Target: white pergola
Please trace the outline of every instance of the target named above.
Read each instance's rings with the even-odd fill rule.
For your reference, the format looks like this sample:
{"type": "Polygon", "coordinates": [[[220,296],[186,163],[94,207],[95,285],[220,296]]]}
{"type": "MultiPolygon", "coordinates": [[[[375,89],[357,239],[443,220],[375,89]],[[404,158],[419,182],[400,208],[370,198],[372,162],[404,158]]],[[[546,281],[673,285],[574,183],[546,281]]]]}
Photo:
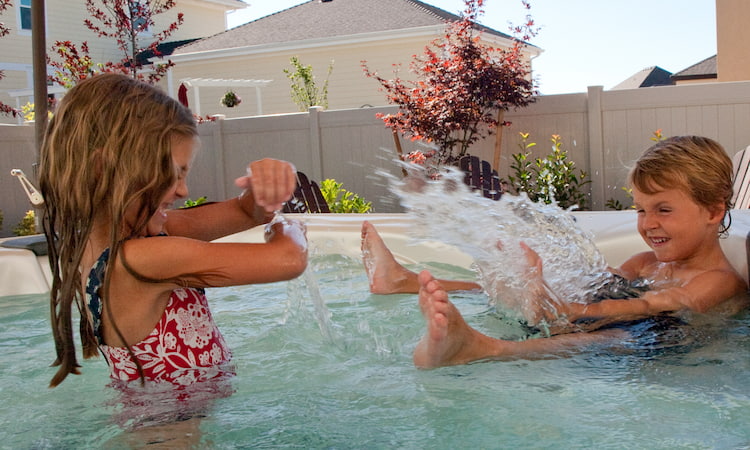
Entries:
{"type": "MultiPolygon", "coordinates": [[[[22,99],[35,104],[35,112],[40,110],[36,106],[35,95],[35,91],[34,87],[29,89],[24,89],[6,90],[7,94],[15,100],[16,109],[21,110],[22,106],[22,99]]],[[[62,94],[66,92],[66,89],[60,86],[47,86],[46,93],[48,95],[53,94],[57,97],[58,94],[62,94]]],[[[18,118],[18,124],[23,123],[24,118],[19,115],[18,118]]],[[[46,104],[45,106],[45,113],[46,111],[46,104]]]]}
{"type": "Polygon", "coordinates": [[[180,79],[180,83],[185,85],[186,87],[193,88],[193,99],[194,103],[191,107],[195,114],[201,115],[199,93],[200,87],[222,87],[226,88],[241,87],[251,87],[256,89],[256,106],[258,115],[262,115],[262,108],[261,89],[271,83],[272,80],[231,79],[188,78],[180,79]]]}

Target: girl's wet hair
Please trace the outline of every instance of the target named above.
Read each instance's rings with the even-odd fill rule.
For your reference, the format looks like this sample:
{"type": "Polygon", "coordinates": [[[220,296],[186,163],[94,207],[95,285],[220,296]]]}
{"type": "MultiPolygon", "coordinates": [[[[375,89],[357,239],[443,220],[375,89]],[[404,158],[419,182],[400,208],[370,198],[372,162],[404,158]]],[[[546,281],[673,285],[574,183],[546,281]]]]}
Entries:
{"type": "Polygon", "coordinates": [[[648,195],[666,189],[679,189],[685,192],[698,204],[708,208],[724,207],[724,214],[720,234],[725,234],[731,223],[729,212],[732,207],[733,185],[733,166],[731,160],[722,146],[717,142],[709,138],[697,136],[676,136],[658,142],[646,150],[636,162],[629,175],[629,184],[648,195]]]}
{"type": "MultiPolygon", "coordinates": [[[[50,260],[53,276],[51,292],[51,316],[59,369],[50,386],[58,385],[69,373],[79,373],[72,330],[72,303],[76,303],[81,315],[81,335],[84,358],[97,355],[97,344],[81,281],[80,264],[95,218],[104,218],[110,225],[110,249],[112,261],[118,256],[123,240],[143,233],[151,216],[155,213],[163,196],[177,179],[171,155],[171,145],[173,137],[190,137],[198,135],[195,122],[190,111],[158,88],[120,74],[100,74],[81,82],[69,91],[60,102],[49,124],[40,153],[39,183],[45,202],[43,225],[50,249],[50,260]],[[125,222],[127,210],[137,211],[135,221],[125,222]]],[[[106,301],[109,279],[107,275],[102,298],[106,301]]]]}

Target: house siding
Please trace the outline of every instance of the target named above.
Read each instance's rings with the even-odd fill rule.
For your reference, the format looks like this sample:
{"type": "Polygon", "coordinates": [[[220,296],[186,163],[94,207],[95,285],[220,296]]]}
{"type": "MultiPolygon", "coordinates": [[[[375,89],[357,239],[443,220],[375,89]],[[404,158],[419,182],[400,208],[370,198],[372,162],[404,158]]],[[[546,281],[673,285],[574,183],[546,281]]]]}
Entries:
{"type": "Polygon", "coordinates": [[[718,77],[717,81],[722,82],[741,81],[750,79],[750,55],[747,50],[750,46],[750,32],[747,25],[747,20],[750,15],[750,3],[746,0],[716,0],[717,26],[717,67],[718,77]]]}
{"type": "MultiPolygon", "coordinates": [[[[55,41],[70,41],[79,46],[84,41],[88,42],[90,54],[95,62],[115,61],[123,58],[113,39],[99,38],[83,24],[83,20],[89,17],[84,1],[46,2],[46,32],[47,48],[49,52],[55,41]]],[[[16,106],[16,100],[6,91],[32,88],[31,79],[32,50],[30,33],[18,30],[17,12],[15,4],[3,13],[0,18],[11,30],[7,36],[0,38],[0,70],[4,70],[5,76],[0,82],[0,101],[12,106],[16,106]],[[28,66],[21,69],[21,65],[28,66]]],[[[178,40],[208,36],[225,30],[225,7],[212,3],[192,0],[183,2],[178,0],[176,7],[164,14],[155,17],[157,30],[161,30],[168,24],[176,20],[177,12],[182,12],[186,18],[183,24],[169,39],[178,40]]],[[[15,119],[0,115],[0,123],[16,123],[15,119]]],[[[24,98],[19,101],[24,104],[31,99],[24,98]]]]}
{"type": "MultiPolygon", "coordinates": [[[[330,64],[333,60],[333,70],[330,76],[328,92],[329,109],[343,109],[387,105],[387,100],[377,81],[366,77],[360,63],[365,59],[368,67],[388,79],[394,78],[394,64],[402,64],[398,76],[407,79],[414,79],[409,66],[415,54],[421,54],[428,43],[438,37],[443,28],[435,27],[429,34],[401,37],[368,42],[351,42],[343,38],[337,42],[323,43],[317,46],[291,48],[279,46],[275,52],[272,47],[247,48],[245,56],[222,57],[217,51],[217,58],[210,58],[210,53],[177,56],[177,64],[172,70],[174,96],[181,80],[195,78],[273,80],[269,85],[261,89],[262,114],[274,114],[296,112],[298,108],[291,99],[290,83],[283,69],[293,70],[289,59],[296,55],[302,64],[312,66],[318,85],[322,86],[330,64]]],[[[225,114],[228,118],[257,115],[255,88],[231,88],[244,99],[241,105],[230,109],[220,105],[219,99],[227,89],[200,87],[200,115],[225,114]]],[[[193,99],[194,92],[190,89],[189,96],[191,107],[196,108],[193,99]]]]}

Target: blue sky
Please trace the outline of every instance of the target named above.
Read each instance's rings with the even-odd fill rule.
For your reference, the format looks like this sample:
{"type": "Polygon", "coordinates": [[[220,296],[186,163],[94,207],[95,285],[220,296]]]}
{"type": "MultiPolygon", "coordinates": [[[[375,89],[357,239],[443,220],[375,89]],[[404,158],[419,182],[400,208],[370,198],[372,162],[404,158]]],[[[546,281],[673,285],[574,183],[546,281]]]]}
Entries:
{"type": "MultiPolygon", "coordinates": [[[[530,42],[545,51],[532,63],[542,94],[556,94],[586,91],[588,86],[601,85],[607,90],[646,67],[657,66],[674,73],[684,69],[716,53],[715,0],[530,0],[532,8],[529,12],[541,30],[530,42]]],[[[522,24],[527,11],[521,7],[521,0],[485,0],[485,13],[481,20],[483,24],[502,32],[508,32],[509,23],[522,24]]],[[[229,15],[229,26],[232,27],[302,3],[308,0],[245,0],[250,6],[244,10],[229,15]]],[[[421,0],[452,13],[459,13],[464,7],[463,0],[421,0]]]]}

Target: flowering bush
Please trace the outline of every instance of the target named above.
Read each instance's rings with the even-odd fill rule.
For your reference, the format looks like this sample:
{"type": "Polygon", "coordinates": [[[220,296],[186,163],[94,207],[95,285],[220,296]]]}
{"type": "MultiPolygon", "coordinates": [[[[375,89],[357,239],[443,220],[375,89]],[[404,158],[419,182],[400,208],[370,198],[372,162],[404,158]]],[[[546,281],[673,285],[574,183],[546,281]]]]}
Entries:
{"type": "MultiPolygon", "coordinates": [[[[483,0],[465,0],[466,8],[459,21],[449,23],[442,38],[434,40],[421,57],[415,57],[410,66],[412,72],[418,76],[418,81],[405,81],[400,78],[389,80],[383,78],[362,63],[366,76],[376,78],[390,103],[400,106],[397,114],[377,114],[389,128],[408,135],[413,139],[433,143],[438,149],[437,161],[443,163],[456,160],[465,154],[472,143],[491,134],[497,126],[506,124],[498,113],[509,109],[522,107],[534,101],[535,87],[530,75],[530,65],[524,58],[522,50],[526,44],[517,37],[511,49],[498,49],[481,43],[476,20],[482,13],[483,0]]],[[[531,29],[534,23],[528,16],[524,27],[516,27],[515,34],[523,34],[524,41],[535,33],[531,29]]],[[[529,8],[528,2],[523,0],[524,5],[529,8]]]]}
{"type": "Polygon", "coordinates": [[[134,78],[155,84],[175,65],[171,60],[161,63],[147,63],[150,57],[162,57],[158,44],[168,41],[170,37],[184,22],[184,15],[180,12],[173,14],[170,10],[176,6],[175,0],[86,0],[85,5],[90,17],[83,21],[84,25],[99,37],[114,41],[123,58],[114,62],[94,63],[90,55],[87,41],[82,43],[80,49],[72,41],[56,41],[51,50],[59,56],[60,60],[48,59],[48,63],[56,70],[48,79],[68,89],[78,82],[99,72],[125,73],[134,78]],[[155,17],[166,13],[177,18],[172,23],[159,21],[165,26],[157,30],[155,17]]]}
{"type": "MultiPolygon", "coordinates": [[[[21,113],[25,121],[31,122],[35,120],[35,104],[28,102],[21,107],[21,113]]],[[[49,109],[47,113],[49,119],[54,115],[49,109]]],[[[54,102],[50,101],[48,106],[54,106],[54,102]]]]}
{"type": "Polygon", "coordinates": [[[22,219],[13,230],[14,234],[18,236],[25,236],[37,234],[36,227],[36,221],[35,214],[34,210],[28,210],[22,219]]]}

